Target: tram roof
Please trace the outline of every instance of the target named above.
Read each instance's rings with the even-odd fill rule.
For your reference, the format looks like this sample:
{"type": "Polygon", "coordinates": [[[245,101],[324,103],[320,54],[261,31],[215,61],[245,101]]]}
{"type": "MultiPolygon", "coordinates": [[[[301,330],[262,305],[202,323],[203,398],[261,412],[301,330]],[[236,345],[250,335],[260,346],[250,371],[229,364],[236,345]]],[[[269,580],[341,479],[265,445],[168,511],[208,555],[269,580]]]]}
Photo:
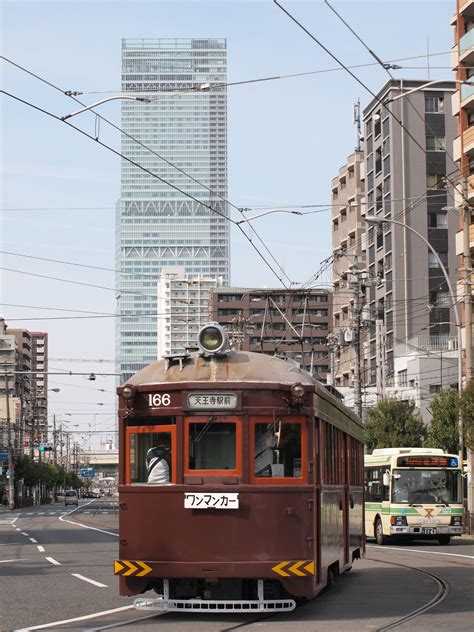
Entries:
{"type": "Polygon", "coordinates": [[[135,386],[149,384],[185,382],[261,382],[291,384],[298,382],[306,385],[319,383],[309,373],[299,367],[297,363],[265,354],[252,352],[231,350],[224,356],[203,357],[196,352],[190,353],[182,362],[164,359],[149,365],[130,378],[127,383],[135,386]]]}
{"type": "Polygon", "coordinates": [[[333,416],[337,409],[342,417],[349,418],[359,426],[364,427],[356,415],[339,401],[337,397],[328,391],[322,383],[315,379],[306,371],[300,368],[296,362],[260,353],[232,350],[225,355],[205,357],[193,352],[180,360],[178,355],[175,359],[164,359],[149,365],[131,377],[126,383],[136,386],[140,386],[173,383],[255,383],[282,384],[290,386],[295,383],[313,386],[315,393],[331,407],[332,413],[327,413],[333,416]]]}

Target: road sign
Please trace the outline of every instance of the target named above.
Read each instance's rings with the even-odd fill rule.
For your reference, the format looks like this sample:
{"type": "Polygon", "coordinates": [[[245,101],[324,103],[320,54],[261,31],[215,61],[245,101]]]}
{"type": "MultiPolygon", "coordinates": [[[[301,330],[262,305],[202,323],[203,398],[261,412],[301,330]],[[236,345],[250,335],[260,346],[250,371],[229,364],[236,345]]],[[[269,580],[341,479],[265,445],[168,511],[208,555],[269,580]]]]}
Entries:
{"type": "Polygon", "coordinates": [[[89,468],[83,468],[81,471],[81,476],[84,478],[93,478],[95,475],[95,469],[91,467],[89,468]]]}
{"type": "Polygon", "coordinates": [[[0,454],[0,461],[7,461],[8,459],[8,452],[4,451],[1,451],[0,454]]]}

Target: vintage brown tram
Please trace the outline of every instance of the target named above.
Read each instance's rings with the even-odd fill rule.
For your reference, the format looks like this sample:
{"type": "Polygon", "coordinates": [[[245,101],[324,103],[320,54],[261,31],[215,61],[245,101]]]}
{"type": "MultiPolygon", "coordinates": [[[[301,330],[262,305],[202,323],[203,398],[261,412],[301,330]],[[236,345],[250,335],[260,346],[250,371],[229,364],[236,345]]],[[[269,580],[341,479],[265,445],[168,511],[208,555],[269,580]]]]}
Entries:
{"type": "Polygon", "coordinates": [[[140,609],[213,611],[270,611],[294,609],[297,599],[314,597],[335,574],[350,569],[354,560],[362,556],[364,545],[363,486],[363,430],[359,421],[336,397],[293,362],[261,354],[228,349],[225,331],[212,322],[199,333],[199,351],[168,357],[143,369],[118,389],[120,426],[120,483],[119,487],[120,559],[115,561],[115,574],[120,575],[120,594],[132,596],[153,590],[156,594],[135,599],[135,606],[140,609]],[[161,472],[157,480],[151,477],[157,464],[161,472]]]}

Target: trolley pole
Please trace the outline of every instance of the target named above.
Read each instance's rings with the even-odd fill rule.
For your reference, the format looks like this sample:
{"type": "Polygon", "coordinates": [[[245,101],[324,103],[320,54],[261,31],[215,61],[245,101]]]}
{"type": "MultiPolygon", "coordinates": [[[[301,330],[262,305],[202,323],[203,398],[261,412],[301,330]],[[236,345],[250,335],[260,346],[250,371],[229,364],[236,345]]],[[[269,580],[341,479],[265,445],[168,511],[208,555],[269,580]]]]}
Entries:
{"type": "Polygon", "coordinates": [[[8,442],[8,467],[9,471],[8,486],[8,507],[10,511],[14,510],[15,503],[14,502],[14,468],[13,449],[11,433],[11,421],[10,412],[9,391],[8,372],[5,368],[5,385],[6,407],[8,442]]]}

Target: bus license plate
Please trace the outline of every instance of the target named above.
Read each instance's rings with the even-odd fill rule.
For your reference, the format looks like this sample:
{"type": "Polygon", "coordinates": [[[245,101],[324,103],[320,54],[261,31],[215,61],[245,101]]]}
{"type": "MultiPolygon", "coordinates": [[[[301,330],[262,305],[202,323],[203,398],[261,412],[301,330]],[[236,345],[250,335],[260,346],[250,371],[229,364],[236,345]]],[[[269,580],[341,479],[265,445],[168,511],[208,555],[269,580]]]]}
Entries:
{"type": "Polygon", "coordinates": [[[437,529],[435,528],[422,528],[422,534],[429,535],[434,535],[437,533],[437,529]]]}

